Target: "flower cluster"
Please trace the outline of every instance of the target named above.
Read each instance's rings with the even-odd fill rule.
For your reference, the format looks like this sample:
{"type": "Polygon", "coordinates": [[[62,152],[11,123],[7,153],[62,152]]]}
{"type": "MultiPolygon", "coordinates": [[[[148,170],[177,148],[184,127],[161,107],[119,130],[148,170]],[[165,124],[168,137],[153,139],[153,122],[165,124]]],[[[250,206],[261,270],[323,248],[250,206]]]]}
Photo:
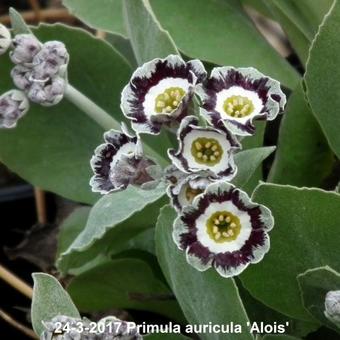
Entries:
{"type": "Polygon", "coordinates": [[[2,104],[0,107],[0,127],[10,128],[15,127],[17,122],[29,109],[29,101],[45,106],[50,106],[58,104],[62,100],[67,84],[67,67],[69,59],[68,53],[63,43],[56,41],[49,41],[43,44],[32,34],[18,34],[12,39],[10,33],[5,26],[0,25],[0,55],[5,53],[10,49],[9,56],[11,60],[15,65],[11,71],[11,76],[15,85],[19,89],[10,91],[1,96],[2,104]],[[16,106],[13,103],[13,97],[15,97],[16,106]],[[12,104],[8,105],[10,101],[12,104]]]}
{"type": "Polygon", "coordinates": [[[157,180],[149,170],[151,166],[155,166],[155,162],[142,154],[139,134],[158,135],[162,129],[177,135],[177,148],[167,150],[172,164],[164,169],[162,179],[168,184],[167,193],[178,214],[173,226],[173,238],[179,249],[185,251],[188,263],[200,271],[213,267],[224,277],[231,277],[239,274],[251,263],[258,263],[269,249],[268,231],[274,226],[273,218],[269,209],[250,200],[246,193],[230,184],[237,173],[237,167],[234,161],[234,155],[241,149],[240,136],[255,134],[254,119],[272,120],[283,110],[286,100],[278,82],[252,68],[217,67],[213,69],[209,77],[201,61],[193,60],[186,62],[176,55],[171,55],[163,59],[155,59],[144,64],[136,70],[122,92],[121,107],[123,114],[130,120],[137,137],[131,136],[126,132],[110,131],[104,135],[105,144],[100,145],[96,150],[91,162],[94,173],[90,183],[93,191],[98,191],[103,194],[124,189],[129,185],[141,186],[157,180]]]}

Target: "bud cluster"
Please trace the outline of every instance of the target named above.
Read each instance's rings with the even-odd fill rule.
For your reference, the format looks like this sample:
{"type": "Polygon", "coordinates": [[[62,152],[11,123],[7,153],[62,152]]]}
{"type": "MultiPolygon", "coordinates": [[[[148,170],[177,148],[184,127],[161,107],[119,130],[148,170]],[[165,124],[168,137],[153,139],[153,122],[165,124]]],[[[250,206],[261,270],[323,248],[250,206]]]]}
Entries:
{"type": "Polygon", "coordinates": [[[4,54],[10,49],[9,56],[11,60],[15,65],[11,71],[11,76],[14,83],[19,90],[12,90],[5,93],[0,97],[0,128],[12,128],[16,126],[17,122],[29,109],[29,100],[43,106],[50,106],[55,105],[62,100],[67,84],[67,67],[69,59],[69,55],[64,44],[58,41],[49,41],[43,44],[32,34],[18,34],[12,39],[9,31],[4,25],[0,24],[0,55],[4,54]]]}
{"type": "Polygon", "coordinates": [[[27,34],[19,34],[13,40],[12,45],[13,49],[10,53],[10,58],[16,66],[12,70],[11,75],[16,86],[21,90],[25,92],[31,101],[44,106],[50,106],[55,105],[62,100],[66,86],[66,73],[69,56],[64,44],[57,41],[51,41],[41,44],[33,35],[27,34]]]}

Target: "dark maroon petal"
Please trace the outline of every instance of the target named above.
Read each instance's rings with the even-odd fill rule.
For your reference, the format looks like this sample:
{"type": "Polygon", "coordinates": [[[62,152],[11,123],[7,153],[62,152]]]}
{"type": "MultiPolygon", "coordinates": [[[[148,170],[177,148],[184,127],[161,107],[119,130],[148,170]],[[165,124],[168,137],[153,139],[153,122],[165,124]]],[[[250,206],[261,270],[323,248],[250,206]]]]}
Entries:
{"type": "Polygon", "coordinates": [[[253,230],[251,233],[249,238],[241,249],[237,250],[239,251],[215,254],[213,264],[216,267],[221,267],[227,269],[232,268],[236,268],[242,265],[244,265],[252,261],[254,257],[253,253],[255,249],[264,246],[267,237],[265,231],[261,230],[253,230]]]}
{"type": "Polygon", "coordinates": [[[119,149],[121,146],[130,142],[137,143],[137,137],[131,137],[123,133],[121,133],[114,131],[109,131],[104,134],[104,140],[108,143],[112,144],[115,148],[119,149]]]}
{"type": "MultiPolygon", "coordinates": [[[[235,173],[236,171],[236,167],[233,167],[229,166],[228,168],[223,171],[219,172],[217,175],[217,179],[219,178],[228,177],[235,173]]],[[[216,177],[212,175],[211,177],[213,178],[216,177]]]]}
{"type": "Polygon", "coordinates": [[[205,265],[209,263],[213,257],[213,255],[209,250],[207,247],[203,246],[200,242],[197,241],[192,243],[188,246],[188,253],[200,258],[201,262],[205,265]]]}
{"type": "Polygon", "coordinates": [[[158,84],[162,80],[169,77],[175,78],[179,78],[188,79],[189,83],[193,83],[193,78],[190,66],[185,63],[181,65],[177,65],[174,67],[171,66],[166,59],[159,59],[155,64],[155,69],[152,73],[150,77],[143,76],[143,77],[136,76],[131,79],[130,84],[130,88],[133,94],[134,98],[128,100],[132,108],[128,115],[130,117],[136,122],[141,123],[146,123],[147,119],[144,113],[144,109],[143,105],[145,98],[146,94],[149,92],[150,88],[158,84]]]}
{"type": "Polygon", "coordinates": [[[252,135],[253,134],[255,133],[255,127],[251,120],[246,121],[245,123],[241,123],[237,121],[230,119],[228,121],[229,123],[234,125],[239,129],[244,131],[252,135]]]}
{"type": "Polygon", "coordinates": [[[176,65],[175,67],[168,63],[167,59],[159,59],[155,64],[155,69],[152,73],[150,77],[132,77],[131,82],[132,87],[139,98],[146,95],[150,88],[158,84],[162,79],[170,77],[173,78],[177,78],[188,79],[189,82],[193,83],[193,79],[191,71],[191,67],[188,64],[184,63],[180,65],[176,65]]]}
{"type": "Polygon", "coordinates": [[[93,169],[95,173],[103,177],[108,177],[110,172],[110,165],[114,156],[117,152],[117,149],[111,144],[105,144],[102,149],[101,149],[99,154],[94,156],[93,169]]]}
{"type": "Polygon", "coordinates": [[[98,189],[103,192],[109,192],[115,189],[115,187],[110,180],[108,176],[106,177],[104,177],[100,175],[95,175],[91,180],[91,181],[93,188],[94,189],[98,189]]]}
{"type": "Polygon", "coordinates": [[[268,88],[268,84],[269,78],[265,77],[258,79],[251,79],[243,75],[236,69],[231,69],[222,77],[216,78],[210,77],[204,84],[205,88],[208,95],[216,93],[221,91],[224,89],[228,89],[233,86],[238,86],[250,91],[256,92],[262,100],[264,105],[267,100],[269,87],[268,88]]]}
{"type": "Polygon", "coordinates": [[[204,68],[203,64],[197,60],[191,60],[187,62],[187,64],[188,68],[194,73],[197,78],[196,84],[197,83],[201,83],[206,79],[207,75],[207,73],[205,69],[204,68]],[[200,64],[199,66],[197,63],[198,61],[200,64]]]}
{"type": "Polygon", "coordinates": [[[195,242],[197,242],[196,230],[191,230],[186,233],[181,235],[180,237],[180,241],[181,249],[185,249],[195,242]]]}

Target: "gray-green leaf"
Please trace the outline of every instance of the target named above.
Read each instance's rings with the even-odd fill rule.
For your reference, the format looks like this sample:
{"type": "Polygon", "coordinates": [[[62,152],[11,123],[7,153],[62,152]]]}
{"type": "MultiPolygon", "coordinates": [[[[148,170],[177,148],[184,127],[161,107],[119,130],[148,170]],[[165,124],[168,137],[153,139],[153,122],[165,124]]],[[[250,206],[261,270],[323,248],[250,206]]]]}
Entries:
{"type": "Polygon", "coordinates": [[[44,329],[42,322],[45,321],[49,321],[54,317],[58,315],[63,315],[76,318],[80,318],[80,314],[68,294],[53,276],[43,273],[34,273],[33,276],[34,283],[32,304],[31,311],[31,316],[33,328],[36,334],[40,336],[44,329]]]}
{"type": "Polygon", "coordinates": [[[169,1],[159,0],[150,0],[151,5],[163,28],[169,31],[177,46],[185,55],[207,61],[218,65],[251,66],[258,68],[261,72],[279,80],[287,86],[294,88],[299,78],[295,71],[267,42],[258,32],[251,21],[242,10],[239,1],[223,0],[208,1],[204,0],[173,0],[169,1]]]}
{"type": "Polygon", "coordinates": [[[25,22],[21,16],[14,8],[10,8],[9,11],[9,15],[11,20],[11,24],[13,32],[13,35],[22,34],[32,34],[32,32],[25,22]]]}
{"type": "Polygon", "coordinates": [[[338,213],[340,209],[340,195],[318,189],[299,188],[272,184],[260,184],[253,194],[253,201],[263,204],[271,210],[275,220],[274,229],[270,232],[271,248],[269,252],[260,263],[248,268],[240,277],[244,285],[254,297],[276,310],[286,315],[303,320],[310,321],[314,320],[302,305],[299,288],[295,276],[310,268],[328,265],[339,271],[340,250],[339,221],[338,213]]]}
{"type": "Polygon", "coordinates": [[[236,186],[242,188],[246,185],[256,170],[261,164],[271,153],[275,151],[276,147],[272,146],[270,147],[262,147],[251,149],[245,150],[240,152],[235,155],[235,162],[238,168],[236,176],[231,182],[236,186]]]}
{"type": "Polygon", "coordinates": [[[108,32],[115,33],[125,36],[127,35],[122,14],[122,0],[101,0],[99,4],[93,1],[83,0],[63,0],[63,4],[67,7],[71,14],[75,15],[81,20],[91,27],[108,32]]]}
{"type": "Polygon", "coordinates": [[[156,189],[148,191],[129,186],[126,190],[106,195],[101,198],[91,210],[88,220],[85,227],[64,252],[60,254],[57,264],[59,269],[64,273],[70,269],[82,265],[99,254],[102,253],[106,254],[115,245],[120,246],[119,242],[126,241],[124,237],[131,238],[150,226],[147,222],[152,223],[152,216],[157,213],[158,200],[165,194],[165,188],[160,184],[156,189]],[[148,209],[148,205],[154,211],[143,210],[148,209]]]}
{"type": "Polygon", "coordinates": [[[139,259],[117,259],[96,267],[74,278],[69,285],[68,290],[78,308],[83,311],[102,311],[112,308],[146,310],[162,314],[178,321],[183,321],[183,316],[174,297],[168,288],[156,277],[147,263],[139,259]]]}
{"type": "Polygon", "coordinates": [[[340,51],[339,32],[340,10],[340,1],[335,1],[331,10],[320,27],[319,31],[312,45],[305,78],[308,99],[314,113],[322,128],[331,147],[339,159],[340,157],[340,136],[339,132],[340,126],[340,115],[337,113],[340,106],[340,70],[338,62],[340,51]]]}
{"type": "Polygon", "coordinates": [[[325,309],[325,300],[326,294],[330,291],[336,291],[340,290],[340,274],[331,268],[326,266],[307,270],[307,271],[297,276],[297,278],[300,288],[304,305],[307,310],[321,323],[335,330],[340,333],[340,328],[336,327],[334,323],[327,319],[324,313],[325,309]]]}
{"type": "Polygon", "coordinates": [[[299,186],[313,186],[318,187],[322,184],[324,179],[331,173],[334,161],[334,157],[331,151],[318,123],[313,115],[307,102],[301,86],[299,85],[290,98],[280,127],[278,146],[275,159],[268,178],[268,181],[281,184],[289,184],[299,186]]]}
{"type": "Polygon", "coordinates": [[[167,56],[170,54],[179,54],[177,49],[170,35],[161,27],[154,14],[148,0],[141,0],[137,1],[133,0],[125,0],[123,3],[123,9],[126,26],[138,64],[140,65],[147,61],[157,58],[162,58],[167,56]]]}

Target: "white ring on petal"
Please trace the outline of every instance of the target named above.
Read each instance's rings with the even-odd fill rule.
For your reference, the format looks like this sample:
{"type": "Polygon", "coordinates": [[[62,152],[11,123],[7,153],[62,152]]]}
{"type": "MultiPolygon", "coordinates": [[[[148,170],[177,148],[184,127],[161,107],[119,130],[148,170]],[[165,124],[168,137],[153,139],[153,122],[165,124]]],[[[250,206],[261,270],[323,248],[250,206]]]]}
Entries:
{"type": "Polygon", "coordinates": [[[224,135],[221,134],[214,131],[203,131],[199,129],[194,129],[187,134],[183,140],[183,157],[187,160],[189,168],[194,171],[209,170],[217,174],[222,171],[228,168],[228,164],[233,165],[233,159],[230,155],[229,151],[231,147],[230,144],[224,135]],[[192,154],[191,150],[192,144],[197,138],[203,138],[212,138],[216,140],[220,143],[223,153],[221,159],[218,163],[214,165],[202,164],[197,162],[192,154]]]}
{"type": "Polygon", "coordinates": [[[189,92],[189,88],[193,85],[186,79],[182,78],[177,78],[169,77],[163,79],[156,85],[150,88],[144,99],[143,106],[146,117],[149,117],[153,115],[158,115],[159,113],[155,111],[156,100],[157,96],[161,94],[169,88],[174,87],[178,87],[184,90],[186,94],[189,92]]]}
{"type": "Polygon", "coordinates": [[[215,266],[216,271],[223,277],[228,278],[236,276],[243,272],[248,266],[249,266],[250,262],[246,263],[237,265],[239,266],[234,267],[230,266],[231,267],[215,266]]]}
{"type": "Polygon", "coordinates": [[[215,110],[221,114],[222,119],[234,120],[241,123],[245,123],[253,117],[259,115],[264,106],[262,101],[256,92],[247,90],[241,87],[237,86],[233,86],[228,89],[224,89],[216,94],[216,103],[215,110]],[[242,117],[233,117],[227,114],[224,109],[225,100],[233,96],[240,96],[248,98],[252,103],[254,105],[254,109],[252,113],[246,116],[242,117]]]}
{"type": "Polygon", "coordinates": [[[190,247],[190,245],[186,250],[186,258],[187,262],[199,271],[203,272],[204,271],[208,270],[211,267],[212,259],[208,259],[210,260],[206,263],[203,263],[201,258],[195,254],[193,253],[189,253],[190,247]]]}
{"type": "Polygon", "coordinates": [[[246,242],[249,238],[252,231],[253,230],[249,214],[245,211],[240,210],[230,201],[219,203],[211,203],[204,213],[198,217],[195,223],[197,230],[197,239],[201,244],[209,249],[213,253],[218,254],[216,253],[232,252],[237,251],[243,247],[246,242]],[[228,241],[221,243],[215,242],[210,236],[207,231],[207,222],[211,215],[218,211],[227,211],[231,213],[239,218],[241,227],[240,232],[236,239],[232,241],[228,241]]]}

